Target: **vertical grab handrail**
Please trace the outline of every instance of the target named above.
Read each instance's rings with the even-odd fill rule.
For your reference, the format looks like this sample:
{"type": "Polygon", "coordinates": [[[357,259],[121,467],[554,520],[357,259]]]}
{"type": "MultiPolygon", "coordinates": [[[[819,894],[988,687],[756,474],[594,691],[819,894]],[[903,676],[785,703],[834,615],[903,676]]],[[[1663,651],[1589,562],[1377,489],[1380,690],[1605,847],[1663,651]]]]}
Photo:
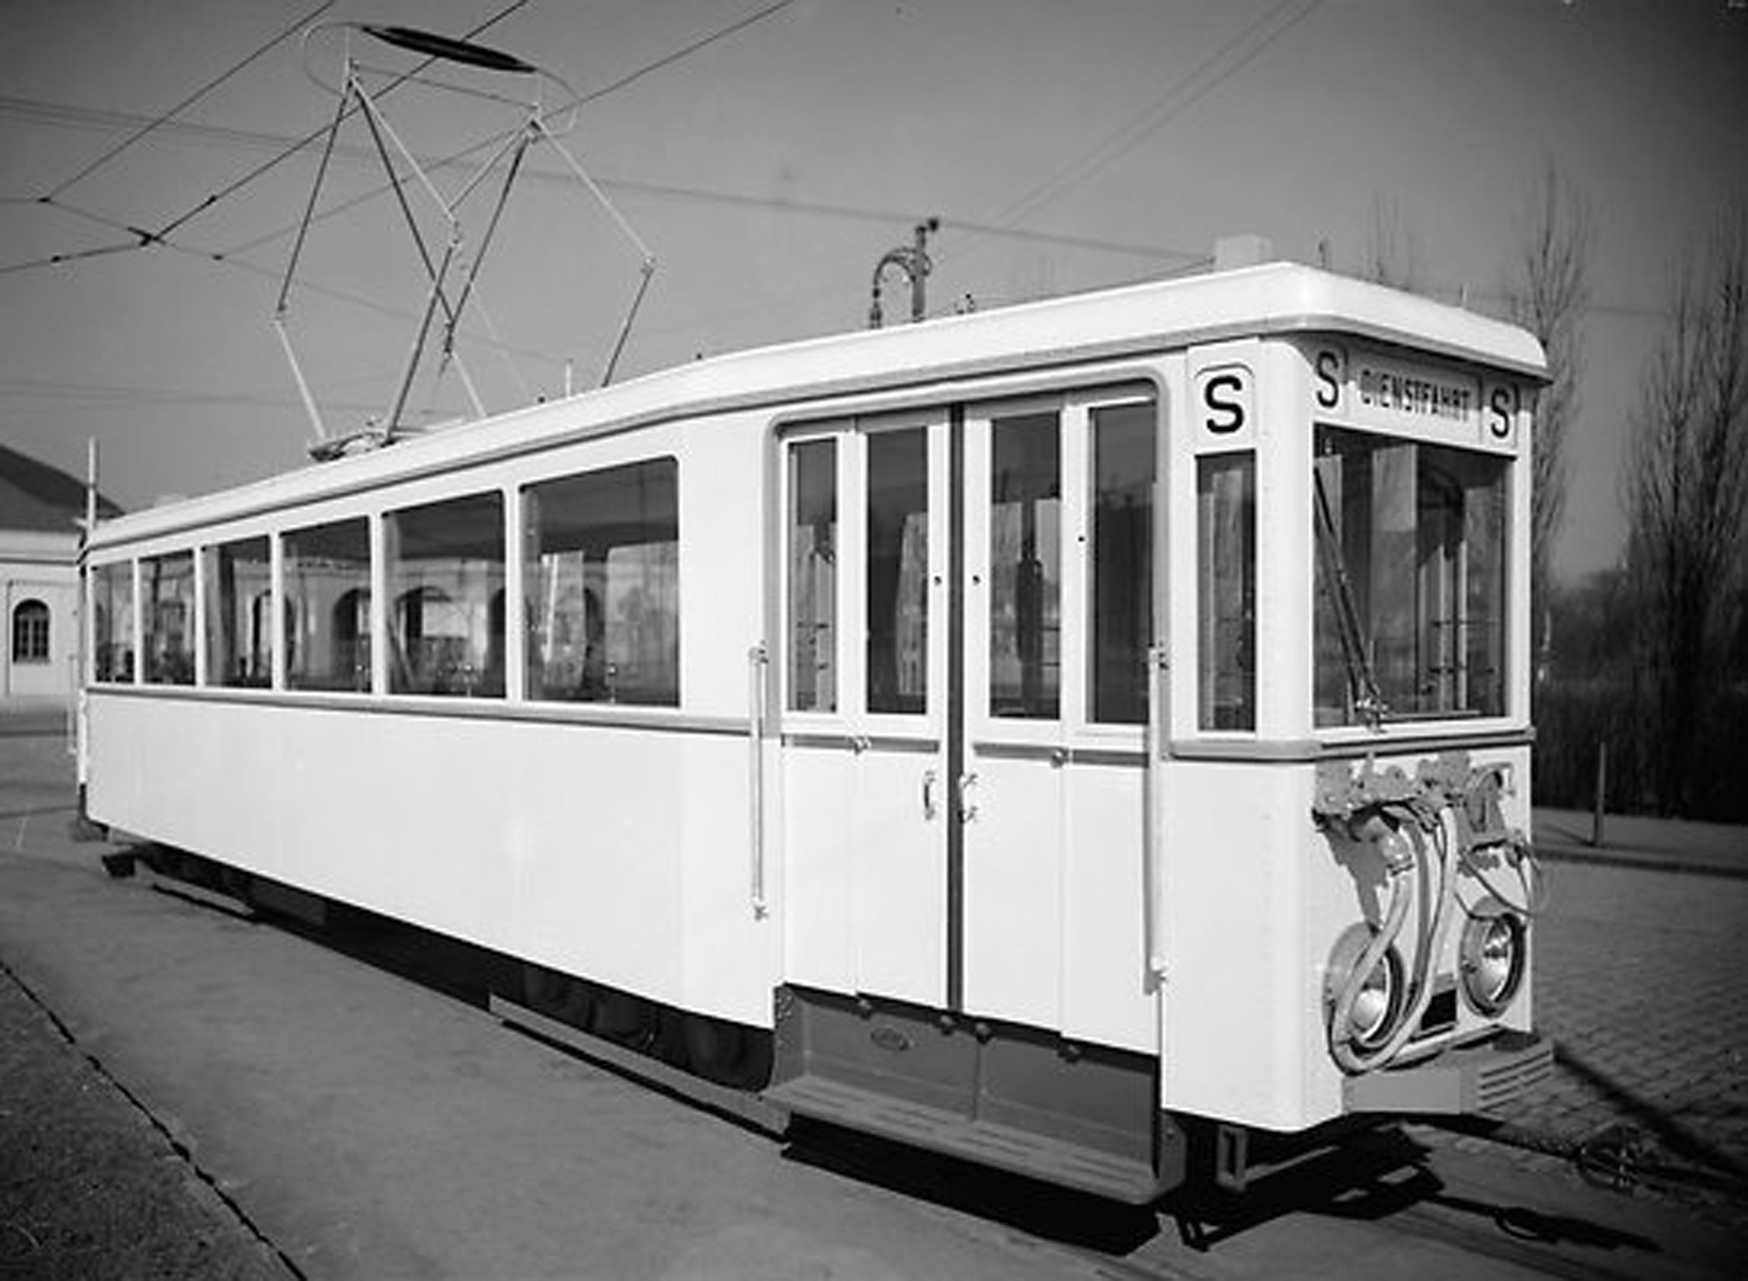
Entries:
{"type": "Polygon", "coordinates": [[[1165,982],[1165,967],[1162,946],[1161,916],[1163,911],[1160,860],[1161,828],[1159,778],[1165,700],[1163,686],[1168,668],[1165,646],[1154,643],[1147,650],[1147,680],[1148,706],[1144,737],[1145,765],[1145,794],[1143,814],[1143,937],[1148,982],[1156,986],[1165,982]]]}
{"type": "Polygon", "coordinates": [[[765,888],[764,831],[764,754],[767,654],[764,644],[754,644],[748,651],[749,743],[750,752],[749,769],[750,898],[754,919],[762,919],[768,911],[765,888]]]}

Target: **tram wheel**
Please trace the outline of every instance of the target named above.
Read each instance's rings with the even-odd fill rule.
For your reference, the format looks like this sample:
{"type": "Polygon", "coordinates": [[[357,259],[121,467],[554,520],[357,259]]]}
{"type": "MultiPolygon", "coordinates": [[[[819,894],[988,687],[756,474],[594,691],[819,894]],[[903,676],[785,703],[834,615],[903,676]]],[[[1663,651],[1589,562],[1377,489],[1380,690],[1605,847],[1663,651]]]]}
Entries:
{"type": "Polygon", "coordinates": [[[522,986],[524,1002],[532,1011],[587,1031],[595,1006],[595,995],[592,985],[539,965],[525,963],[522,967],[522,986]]]}
{"type": "Polygon", "coordinates": [[[769,1036],[736,1023],[693,1013],[685,1018],[685,1047],[690,1068],[696,1074],[719,1085],[740,1089],[758,1089],[768,1082],[772,1066],[772,1044],[769,1036]]]}

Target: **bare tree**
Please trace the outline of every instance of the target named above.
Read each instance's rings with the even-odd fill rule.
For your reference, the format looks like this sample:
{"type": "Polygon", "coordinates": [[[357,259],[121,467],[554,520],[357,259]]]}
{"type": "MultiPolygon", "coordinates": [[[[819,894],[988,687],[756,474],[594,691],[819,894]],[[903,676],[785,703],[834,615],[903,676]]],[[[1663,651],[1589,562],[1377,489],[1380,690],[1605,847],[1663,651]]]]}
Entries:
{"type": "Polygon", "coordinates": [[[1547,159],[1530,201],[1518,245],[1514,279],[1505,289],[1511,318],[1536,336],[1546,352],[1550,382],[1538,398],[1533,441],[1532,474],[1532,611],[1546,640],[1552,551],[1564,519],[1568,488],[1566,439],[1578,413],[1578,390],[1584,366],[1584,321],[1590,300],[1589,260],[1595,238],[1587,207],[1572,195],[1552,159],[1547,159]]]}
{"type": "Polygon", "coordinates": [[[1690,256],[1678,268],[1671,292],[1670,320],[1642,383],[1624,489],[1630,524],[1629,562],[1640,594],[1644,652],[1656,706],[1659,747],[1659,801],[1667,811],[1683,813],[1691,800],[1701,719],[1729,637],[1728,602],[1734,598],[1748,504],[1748,209],[1737,203],[1721,223],[1707,259],[1698,268],[1690,256]]]}

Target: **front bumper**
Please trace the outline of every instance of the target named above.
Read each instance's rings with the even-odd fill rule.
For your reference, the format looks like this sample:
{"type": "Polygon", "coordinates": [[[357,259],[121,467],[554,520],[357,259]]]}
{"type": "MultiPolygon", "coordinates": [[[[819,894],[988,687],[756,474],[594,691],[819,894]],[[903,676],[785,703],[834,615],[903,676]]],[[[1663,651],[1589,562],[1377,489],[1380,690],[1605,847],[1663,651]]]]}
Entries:
{"type": "Polygon", "coordinates": [[[1445,1115],[1489,1114],[1552,1075],[1554,1061],[1554,1044],[1540,1033],[1507,1031],[1486,1042],[1448,1049],[1431,1059],[1396,1069],[1379,1069],[1344,1081],[1344,1100],[1346,1112],[1445,1115]]]}

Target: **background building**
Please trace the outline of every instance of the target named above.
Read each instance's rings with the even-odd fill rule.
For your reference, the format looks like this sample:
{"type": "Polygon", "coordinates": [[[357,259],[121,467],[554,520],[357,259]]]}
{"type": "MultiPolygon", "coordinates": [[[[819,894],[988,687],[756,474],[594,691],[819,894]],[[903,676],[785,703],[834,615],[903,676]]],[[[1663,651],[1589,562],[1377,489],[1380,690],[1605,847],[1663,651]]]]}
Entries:
{"type": "MultiPolygon", "coordinates": [[[[79,607],[77,560],[81,536],[78,523],[85,511],[85,487],[80,480],[0,444],[0,646],[0,703],[66,697],[75,686],[74,665],[78,651],[79,607]]],[[[99,497],[99,517],[120,515],[119,507],[99,497]]]]}

